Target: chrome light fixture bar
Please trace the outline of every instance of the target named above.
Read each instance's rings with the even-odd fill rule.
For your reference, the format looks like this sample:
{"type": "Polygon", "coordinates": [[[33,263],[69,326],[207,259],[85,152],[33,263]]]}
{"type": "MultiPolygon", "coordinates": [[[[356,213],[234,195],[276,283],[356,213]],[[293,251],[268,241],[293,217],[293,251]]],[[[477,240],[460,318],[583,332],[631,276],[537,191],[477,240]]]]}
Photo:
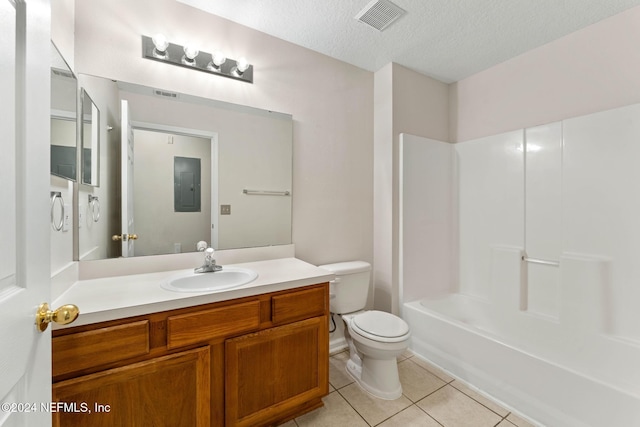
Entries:
{"type": "MultiPolygon", "coordinates": [[[[151,37],[142,35],[143,58],[149,59],[226,77],[250,83],[253,83],[253,67],[243,58],[236,60],[226,58],[219,52],[212,53],[203,52],[188,46],[183,46],[168,42],[162,38],[158,48],[151,37]]],[[[159,38],[156,36],[156,44],[159,38]]]]}

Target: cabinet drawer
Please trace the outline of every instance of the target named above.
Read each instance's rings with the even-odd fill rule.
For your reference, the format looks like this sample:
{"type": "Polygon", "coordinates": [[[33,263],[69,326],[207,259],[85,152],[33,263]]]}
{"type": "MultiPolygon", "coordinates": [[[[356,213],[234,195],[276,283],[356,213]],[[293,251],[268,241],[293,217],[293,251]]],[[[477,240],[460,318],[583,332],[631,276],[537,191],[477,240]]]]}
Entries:
{"type": "Polygon", "coordinates": [[[307,318],[324,315],[327,309],[327,287],[324,286],[278,295],[272,297],[272,323],[284,323],[307,318]]]}
{"type": "Polygon", "coordinates": [[[98,366],[149,353],[149,324],[148,320],[144,320],[126,324],[102,328],[90,331],[56,337],[52,339],[53,363],[53,375],[55,376],[98,366]]]}
{"type": "Polygon", "coordinates": [[[257,329],[260,323],[260,300],[256,300],[238,304],[169,317],[167,321],[168,334],[167,339],[167,345],[170,349],[233,335],[257,329]]]}

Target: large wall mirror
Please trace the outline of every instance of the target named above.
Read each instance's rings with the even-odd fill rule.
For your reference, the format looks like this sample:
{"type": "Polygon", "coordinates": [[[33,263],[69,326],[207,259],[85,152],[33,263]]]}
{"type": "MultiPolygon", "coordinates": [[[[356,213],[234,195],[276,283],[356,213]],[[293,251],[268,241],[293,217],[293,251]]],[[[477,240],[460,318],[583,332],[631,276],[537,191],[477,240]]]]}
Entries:
{"type": "MultiPolygon", "coordinates": [[[[92,91],[93,102],[110,121],[99,124],[119,131],[115,141],[113,131],[108,140],[109,144],[116,143],[119,147],[103,147],[99,167],[109,193],[100,196],[102,217],[116,218],[105,234],[87,236],[96,230],[85,226],[79,229],[81,245],[110,245],[110,250],[103,251],[107,257],[154,255],[197,251],[196,243],[203,240],[216,249],[226,249],[291,244],[291,232],[293,123],[291,115],[253,108],[180,93],[80,74],[83,87],[101,87],[100,91],[92,91]],[[104,87],[110,87],[110,93],[105,94],[104,87]]],[[[80,247],[80,260],[87,249],[80,247]]]]}
{"type": "Polygon", "coordinates": [[[55,45],[51,42],[51,141],[50,145],[51,153],[50,167],[52,175],[75,181],[77,176],[77,80],[55,45]]]}

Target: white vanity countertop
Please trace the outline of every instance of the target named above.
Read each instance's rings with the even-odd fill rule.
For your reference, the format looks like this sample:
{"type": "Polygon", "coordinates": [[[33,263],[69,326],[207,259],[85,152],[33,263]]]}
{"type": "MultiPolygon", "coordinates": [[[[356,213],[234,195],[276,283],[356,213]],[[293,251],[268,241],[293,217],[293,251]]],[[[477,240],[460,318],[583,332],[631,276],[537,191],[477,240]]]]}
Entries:
{"type": "Polygon", "coordinates": [[[295,258],[283,258],[272,260],[232,264],[227,266],[248,268],[258,273],[258,277],[254,281],[236,288],[213,292],[176,292],[163,289],[160,285],[166,279],[178,273],[194,270],[180,270],[83,280],[76,282],[51,304],[56,308],[65,304],[74,304],[80,308],[80,316],[74,323],[64,326],[54,324],[54,329],[77,326],[140,315],[193,306],[300,287],[330,281],[335,274],[295,258]]]}

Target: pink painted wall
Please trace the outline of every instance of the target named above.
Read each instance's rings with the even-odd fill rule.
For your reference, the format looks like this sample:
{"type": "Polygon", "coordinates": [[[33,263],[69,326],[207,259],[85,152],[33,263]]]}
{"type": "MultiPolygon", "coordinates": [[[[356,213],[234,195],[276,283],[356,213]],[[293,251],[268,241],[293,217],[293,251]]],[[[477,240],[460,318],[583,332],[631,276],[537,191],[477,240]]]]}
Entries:
{"type": "Polygon", "coordinates": [[[375,308],[398,313],[399,306],[398,290],[399,276],[398,255],[399,247],[399,196],[398,192],[399,178],[399,139],[402,132],[449,142],[449,85],[413,71],[394,63],[390,63],[375,73],[374,84],[374,172],[373,177],[374,199],[374,230],[374,270],[375,308]]]}
{"type": "Polygon", "coordinates": [[[640,102],[640,7],[636,7],[609,18],[451,85],[450,100],[452,111],[450,126],[451,141],[463,141],[516,129],[542,124],[640,102]]]}

